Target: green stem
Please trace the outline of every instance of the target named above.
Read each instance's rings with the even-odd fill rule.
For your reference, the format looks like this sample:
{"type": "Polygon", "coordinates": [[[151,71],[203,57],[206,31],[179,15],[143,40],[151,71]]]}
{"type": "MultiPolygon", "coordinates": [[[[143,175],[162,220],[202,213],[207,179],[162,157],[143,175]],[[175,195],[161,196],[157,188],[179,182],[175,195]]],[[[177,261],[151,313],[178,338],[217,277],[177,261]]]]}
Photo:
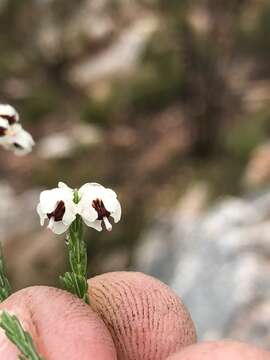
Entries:
{"type": "Polygon", "coordinates": [[[0,244],[0,302],[4,301],[5,299],[11,295],[11,287],[9,282],[7,278],[5,273],[5,269],[3,255],[2,248],[0,244]]]}
{"type": "Polygon", "coordinates": [[[83,224],[82,219],[78,214],[76,218],[71,225],[67,237],[67,243],[69,255],[69,262],[71,270],[70,272],[66,272],[60,279],[65,289],[83,299],[87,303],[89,304],[88,288],[87,277],[87,250],[83,234],[83,224]]]}
{"type": "Polygon", "coordinates": [[[35,347],[31,336],[28,332],[24,330],[18,319],[15,315],[11,315],[4,311],[2,312],[0,323],[0,327],[4,330],[6,335],[9,340],[17,346],[21,353],[18,357],[22,360],[44,360],[38,353],[35,347]]]}

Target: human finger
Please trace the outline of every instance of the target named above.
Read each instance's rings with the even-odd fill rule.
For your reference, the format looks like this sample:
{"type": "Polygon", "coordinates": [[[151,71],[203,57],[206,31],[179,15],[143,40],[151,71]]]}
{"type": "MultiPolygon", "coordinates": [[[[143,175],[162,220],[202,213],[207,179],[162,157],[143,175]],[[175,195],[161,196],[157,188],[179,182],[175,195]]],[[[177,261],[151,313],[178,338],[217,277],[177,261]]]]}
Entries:
{"type": "Polygon", "coordinates": [[[168,286],[156,279],[141,273],[133,272],[113,272],[97,276],[89,280],[89,290],[90,304],[95,311],[99,314],[104,321],[112,336],[116,347],[118,360],[150,360],[163,359],[186,346],[196,342],[196,334],[193,322],[188,311],[180,299],[168,286]]]}

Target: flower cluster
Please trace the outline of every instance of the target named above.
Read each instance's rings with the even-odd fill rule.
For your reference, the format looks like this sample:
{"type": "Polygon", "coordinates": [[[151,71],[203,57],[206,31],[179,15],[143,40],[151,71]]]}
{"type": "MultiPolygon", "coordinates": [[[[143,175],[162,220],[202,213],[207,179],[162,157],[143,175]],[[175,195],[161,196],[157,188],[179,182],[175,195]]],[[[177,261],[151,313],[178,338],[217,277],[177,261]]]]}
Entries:
{"type": "Polygon", "coordinates": [[[37,211],[40,217],[40,222],[43,227],[45,220],[48,220],[48,228],[57,234],[61,234],[67,231],[71,224],[76,219],[76,215],[80,215],[87,226],[88,226],[100,231],[104,228],[109,231],[113,230],[110,221],[111,217],[115,223],[119,222],[121,217],[121,206],[114,191],[96,183],[88,183],[84,185],[78,190],[73,190],[65,184],[60,182],[57,188],[41,192],[40,197],[40,201],[37,207],[37,211]]]}
{"type": "Polygon", "coordinates": [[[28,132],[24,130],[22,126],[19,122],[19,116],[16,110],[11,106],[7,104],[0,104],[0,145],[7,150],[11,150],[17,155],[24,155],[32,151],[32,148],[34,144],[34,141],[32,137],[28,132]]]}

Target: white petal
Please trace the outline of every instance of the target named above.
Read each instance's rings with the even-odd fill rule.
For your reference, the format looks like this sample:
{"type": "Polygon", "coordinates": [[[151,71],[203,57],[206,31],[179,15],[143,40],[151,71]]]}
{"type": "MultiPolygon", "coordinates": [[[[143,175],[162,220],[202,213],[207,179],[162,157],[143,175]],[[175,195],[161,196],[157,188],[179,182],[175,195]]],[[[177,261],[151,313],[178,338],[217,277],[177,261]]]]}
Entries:
{"type": "Polygon", "coordinates": [[[15,117],[16,123],[19,119],[19,116],[17,112],[14,107],[10,106],[12,105],[4,104],[0,104],[0,116],[3,115],[15,117]]]}
{"type": "Polygon", "coordinates": [[[6,148],[14,151],[15,154],[20,155],[24,155],[30,152],[31,151],[34,144],[34,141],[32,137],[28,132],[23,129],[21,125],[16,123],[17,124],[10,125],[7,130],[6,133],[5,140],[6,148]]]}
{"type": "Polygon", "coordinates": [[[62,222],[66,225],[70,226],[71,224],[76,218],[77,209],[75,205],[72,200],[72,202],[65,202],[65,212],[63,216],[62,222]]]}
{"type": "Polygon", "coordinates": [[[12,150],[12,147],[7,140],[7,138],[5,135],[4,137],[0,137],[0,144],[4,149],[8,150],[12,150]]]}
{"type": "Polygon", "coordinates": [[[21,124],[16,123],[12,125],[9,125],[7,132],[7,134],[6,132],[10,144],[12,144],[14,140],[15,137],[23,131],[24,131],[21,125],[21,124]]]}
{"type": "Polygon", "coordinates": [[[93,198],[93,196],[92,192],[86,191],[86,187],[85,186],[83,193],[82,191],[80,195],[79,193],[80,199],[80,200],[77,206],[77,210],[79,214],[83,217],[85,217],[89,220],[87,221],[93,221],[97,219],[98,215],[95,209],[93,208],[92,203],[95,198],[93,198]]]}
{"type": "Polygon", "coordinates": [[[82,205],[79,202],[77,209],[78,214],[82,217],[84,221],[89,223],[90,222],[97,220],[98,216],[98,214],[94,208],[92,207],[91,203],[89,203],[82,205]]]}
{"type": "Polygon", "coordinates": [[[75,191],[63,182],[58,182],[58,188],[66,189],[67,190],[72,192],[72,193],[75,191]]]}
{"type": "Polygon", "coordinates": [[[93,228],[98,231],[102,231],[102,227],[101,222],[100,220],[95,220],[97,221],[89,222],[90,223],[85,222],[87,226],[91,227],[92,228],[93,228]]]}
{"type": "Polygon", "coordinates": [[[5,134],[0,136],[0,145],[6,149],[7,150],[9,150],[9,145],[8,136],[6,134],[9,128],[9,124],[7,120],[0,117],[0,127],[5,129],[5,134]]]}
{"type": "Polygon", "coordinates": [[[69,227],[68,225],[63,224],[63,222],[61,221],[56,221],[58,222],[54,222],[51,230],[56,234],[58,234],[58,235],[63,233],[67,231],[69,227]]]}
{"type": "Polygon", "coordinates": [[[41,192],[40,197],[40,208],[43,213],[47,214],[53,212],[55,209],[56,205],[59,200],[61,200],[61,197],[57,191],[56,190],[58,189],[54,189],[50,190],[46,190],[41,192]]]}
{"type": "Polygon", "coordinates": [[[86,193],[84,192],[88,192],[89,186],[91,184],[87,183],[85,184],[81,187],[80,188],[78,191],[79,195],[82,196],[84,194],[86,193]]]}
{"type": "MultiPolygon", "coordinates": [[[[34,141],[30,133],[22,129],[21,130],[12,136],[11,135],[11,140],[14,146],[14,152],[18,155],[24,155],[32,151],[32,147],[34,146],[34,141]],[[16,143],[18,146],[20,147],[16,147],[16,143]]],[[[19,124],[16,124],[11,127],[13,127],[19,124]]]]}
{"type": "Polygon", "coordinates": [[[107,211],[112,212],[110,213],[114,212],[117,206],[117,203],[119,203],[116,197],[111,195],[111,193],[109,192],[107,192],[103,194],[102,198],[101,198],[107,211]]]}
{"type": "Polygon", "coordinates": [[[97,183],[85,183],[78,191],[80,196],[84,196],[82,195],[87,194],[90,196],[91,193],[92,198],[95,199],[97,195],[100,196],[100,195],[105,188],[101,185],[97,183]]]}
{"type": "Polygon", "coordinates": [[[105,189],[106,191],[106,196],[110,196],[112,198],[117,198],[117,196],[116,192],[109,188],[105,189]]]}
{"type": "Polygon", "coordinates": [[[113,218],[115,223],[119,222],[121,218],[121,212],[122,214],[121,206],[118,200],[117,199],[115,205],[116,205],[114,210],[111,214],[111,215],[113,218]]]}
{"type": "Polygon", "coordinates": [[[53,230],[54,222],[55,222],[55,218],[52,216],[49,220],[47,228],[51,230],[53,230]]]}
{"type": "Polygon", "coordinates": [[[44,211],[42,211],[40,203],[38,204],[36,209],[38,214],[40,218],[40,225],[43,226],[44,224],[45,218],[46,220],[47,215],[42,212],[44,211]]]}
{"type": "Polygon", "coordinates": [[[9,126],[9,124],[7,120],[2,118],[1,117],[0,115],[0,127],[7,129],[9,126]]]}

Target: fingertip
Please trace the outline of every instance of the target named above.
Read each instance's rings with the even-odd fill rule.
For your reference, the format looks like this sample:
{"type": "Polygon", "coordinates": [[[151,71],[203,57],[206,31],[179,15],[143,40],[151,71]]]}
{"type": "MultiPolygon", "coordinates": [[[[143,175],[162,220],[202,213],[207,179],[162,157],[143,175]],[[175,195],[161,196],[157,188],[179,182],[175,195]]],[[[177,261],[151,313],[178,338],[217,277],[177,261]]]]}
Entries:
{"type": "Polygon", "coordinates": [[[196,334],[194,325],[189,313],[179,298],[168,286],[156,279],[141,273],[131,272],[114,272],[101,275],[93,278],[89,280],[89,285],[90,303],[93,309],[101,316],[111,333],[116,347],[119,360],[162,359],[186,346],[196,342],[196,334]]]}

